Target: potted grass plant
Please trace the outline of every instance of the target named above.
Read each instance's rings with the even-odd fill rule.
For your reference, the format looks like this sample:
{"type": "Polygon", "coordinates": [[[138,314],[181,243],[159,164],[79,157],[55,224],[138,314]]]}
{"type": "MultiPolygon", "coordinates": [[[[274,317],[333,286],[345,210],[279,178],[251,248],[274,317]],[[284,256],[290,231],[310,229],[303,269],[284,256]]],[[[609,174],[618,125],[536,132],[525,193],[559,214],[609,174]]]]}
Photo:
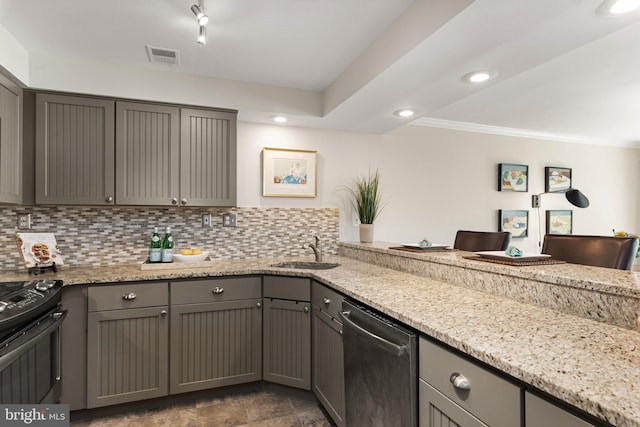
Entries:
{"type": "Polygon", "coordinates": [[[364,243],[369,243],[373,241],[374,226],[374,222],[384,207],[379,189],[379,182],[380,178],[378,170],[373,173],[369,172],[368,176],[362,176],[355,179],[352,187],[345,187],[351,195],[350,203],[357,214],[360,222],[359,228],[360,234],[360,241],[364,243]]]}

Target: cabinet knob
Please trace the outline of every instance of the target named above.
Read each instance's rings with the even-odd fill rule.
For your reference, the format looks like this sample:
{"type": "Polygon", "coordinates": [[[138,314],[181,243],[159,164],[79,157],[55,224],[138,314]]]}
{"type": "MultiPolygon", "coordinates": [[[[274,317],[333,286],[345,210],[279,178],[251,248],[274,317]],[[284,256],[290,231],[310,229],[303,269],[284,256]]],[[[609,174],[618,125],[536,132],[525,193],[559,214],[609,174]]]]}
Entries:
{"type": "Polygon", "coordinates": [[[107,196],[105,199],[106,202],[108,203],[112,203],[113,201],[113,197],[111,196],[107,196]]]}
{"type": "Polygon", "coordinates": [[[455,387],[461,390],[470,390],[471,386],[469,380],[463,375],[459,373],[455,372],[453,373],[452,373],[450,377],[450,381],[453,385],[455,387]]]}
{"type": "Polygon", "coordinates": [[[178,202],[177,198],[172,198],[171,201],[172,205],[177,205],[178,203],[178,202]]]}
{"type": "Polygon", "coordinates": [[[256,305],[257,308],[261,308],[261,303],[259,302],[257,302],[256,305]]]}
{"type": "Polygon", "coordinates": [[[326,305],[330,304],[330,299],[326,297],[323,298],[323,303],[326,305]]]}
{"type": "Polygon", "coordinates": [[[131,293],[125,293],[122,298],[124,300],[129,301],[134,300],[138,297],[137,296],[135,293],[129,292],[131,293]]]}
{"type": "Polygon", "coordinates": [[[183,199],[185,198],[181,199],[181,205],[183,206],[187,204],[187,199],[183,199]]]}
{"type": "Polygon", "coordinates": [[[165,316],[167,315],[167,311],[166,310],[162,310],[160,313],[161,316],[165,316]]]}
{"type": "Polygon", "coordinates": [[[215,287],[212,291],[213,294],[222,294],[224,292],[224,288],[220,287],[215,287]]]}
{"type": "Polygon", "coordinates": [[[307,313],[309,312],[309,307],[307,306],[306,305],[303,309],[304,312],[307,313]]]}

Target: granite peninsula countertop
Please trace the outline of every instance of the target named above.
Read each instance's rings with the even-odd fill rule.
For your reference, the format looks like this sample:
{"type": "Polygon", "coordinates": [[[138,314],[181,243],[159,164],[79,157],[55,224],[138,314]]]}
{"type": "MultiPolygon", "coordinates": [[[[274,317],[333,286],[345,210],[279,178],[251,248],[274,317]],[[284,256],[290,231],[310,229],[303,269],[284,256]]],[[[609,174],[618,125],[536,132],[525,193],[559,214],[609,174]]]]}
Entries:
{"type": "MultiPolygon", "coordinates": [[[[548,284],[553,282],[563,288],[589,290],[593,287],[631,301],[640,295],[638,273],[565,265],[545,266],[544,271],[530,267],[510,267],[466,260],[461,252],[448,252],[427,254],[397,253],[388,250],[388,244],[341,244],[341,252],[349,256],[327,256],[325,261],[338,262],[341,266],[330,270],[298,270],[274,268],[270,264],[293,259],[280,258],[213,261],[209,267],[190,270],[164,270],[144,271],[136,264],[102,267],[63,268],[57,273],[45,273],[39,277],[63,278],[65,286],[117,282],[166,280],[235,275],[270,274],[311,277],[473,357],[509,375],[614,425],[622,427],[640,427],[640,334],[635,330],[563,312],[535,301],[528,303],[493,293],[493,289],[478,290],[466,286],[467,277],[493,273],[509,283],[520,279],[548,284]],[[440,270],[454,270],[444,279],[440,270]]],[[[2,271],[0,281],[34,279],[24,272],[2,271]]]]}

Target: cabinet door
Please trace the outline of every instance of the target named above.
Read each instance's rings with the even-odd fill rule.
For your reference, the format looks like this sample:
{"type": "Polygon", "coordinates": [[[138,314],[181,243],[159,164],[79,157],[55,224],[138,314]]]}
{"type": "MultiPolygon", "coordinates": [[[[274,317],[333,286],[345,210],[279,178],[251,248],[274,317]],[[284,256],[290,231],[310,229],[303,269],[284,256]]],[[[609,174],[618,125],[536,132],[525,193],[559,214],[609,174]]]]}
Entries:
{"type": "Polygon", "coordinates": [[[21,109],[20,105],[21,91],[18,87],[8,82],[6,87],[3,85],[4,79],[0,79],[0,203],[9,203],[16,204],[21,203],[22,191],[22,149],[21,134],[20,130],[21,126],[21,109]]]}
{"type": "Polygon", "coordinates": [[[64,204],[109,205],[114,204],[114,101],[108,100],[45,94],[37,94],[36,99],[36,204],[64,204]]]}
{"type": "Polygon", "coordinates": [[[547,427],[551,426],[574,427],[594,427],[595,425],[581,419],[555,405],[528,392],[525,392],[525,427],[547,427]]]}
{"type": "Polygon", "coordinates": [[[421,379],[419,381],[419,427],[487,427],[488,426],[467,412],[421,379]]]}
{"type": "Polygon", "coordinates": [[[313,305],[312,334],[312,390],[338,427],[344,427],[345,401],[343,348],[342,333],[342,324],[317,307],[313,305]]]}
{"type": "Polygon", "coordinates": [[[139,103],[117,102],[116,110],[116,203],[123,205],[166,205],[179,204],[179,109],[175,107],[139,103]]]}
{"type": "Polygon", "coordinates": [[[236,206],[236,172],[237,168],[236,151],[236,113],[191,109],[181,109],[180,203],[190,206],[236,206]]]}
{"type": "Polygon", "coordinates": [[[145,308],[92,312],[88,314],[87,357],[87,408],[93,408],[168,395],[168,328],[167,307],[151,307],[145,308]]]}
{"type": "Polygon", "coordinates": [[[311,385],[310,372],[310,349],[311,345],[310,334],[311,319],[310,306],[309,302],[304,302],[264,298],[263,329],[263,380],[309,390],[311,385]]]}
{"type": "Polygon", "coordinates": [[[171,320],[171,361],[170,390],[171,394],[262,380],[262,313],[260,299],[252,299],[215,303],[172,305],[171,320]]]}

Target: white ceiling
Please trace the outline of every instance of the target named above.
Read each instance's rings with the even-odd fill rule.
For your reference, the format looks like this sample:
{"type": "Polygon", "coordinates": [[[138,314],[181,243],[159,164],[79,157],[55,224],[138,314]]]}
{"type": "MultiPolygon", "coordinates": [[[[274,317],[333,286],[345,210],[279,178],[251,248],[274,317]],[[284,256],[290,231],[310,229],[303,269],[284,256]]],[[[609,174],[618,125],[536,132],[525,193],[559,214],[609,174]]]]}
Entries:
{"type": "MultiPolygon", "coordinates": [[[[121,67],[145,68],[302,90],[318,97],[322,106],[319,114],[292,114],[289,124],[383,134],[407,121],[391,114],[399,108],[410,107],[419,110],[418,124],[537,136],[640,148],[640,12],[622,17],[604,17],[594,13],[603,0],[204,0],[208,17],[206,47],[196,44],[197,25],[189,7],[197,0],[0,0],[0,23],[30,55],[39,54],[116,64],[121,67]],[[180,50],[181,62],[179,68],[150,63],[144,46],[148,45],[180,50]],[[462,81],[460,76],[478,69],[495,69],[499,74],[494,80],[474,87],[462,81]]],[[[240,120],[266,122],[270,115],[286,111],[281,102],[274,102],[272,111],[239,107],[240,120]]],[[[231,108],[235,105],[216,105],[231,108]]]]}

